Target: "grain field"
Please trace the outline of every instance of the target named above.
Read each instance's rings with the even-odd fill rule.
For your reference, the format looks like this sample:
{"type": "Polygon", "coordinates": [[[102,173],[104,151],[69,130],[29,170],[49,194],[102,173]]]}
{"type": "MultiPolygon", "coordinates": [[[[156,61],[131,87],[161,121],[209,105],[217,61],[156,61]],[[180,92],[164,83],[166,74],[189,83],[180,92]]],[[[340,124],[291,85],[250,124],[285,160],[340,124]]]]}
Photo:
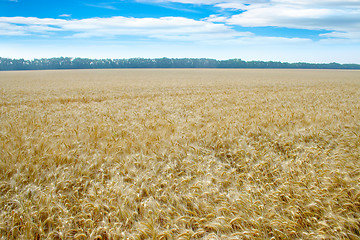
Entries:
{"type": "Polygon", "coordinates": [[[0,72],[0,239],[319,239],[360,239],[360,71],[322,70],[252,70],[138,69],[134,70],[85,70],[0,72]]]}

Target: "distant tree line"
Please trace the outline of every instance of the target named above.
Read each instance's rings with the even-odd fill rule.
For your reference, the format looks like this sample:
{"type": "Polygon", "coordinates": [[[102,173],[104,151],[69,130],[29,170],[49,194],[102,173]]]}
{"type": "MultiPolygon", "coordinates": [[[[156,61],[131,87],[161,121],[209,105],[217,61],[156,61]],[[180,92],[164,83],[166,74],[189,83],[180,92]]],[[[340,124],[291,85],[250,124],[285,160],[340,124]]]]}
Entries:
{"type": "Polygon", "coordinates": [[[36,70],[59,69],[98,69],[121,68],[275,68],[298,69],[360,69],[360,65],[358,64],[321,63],[292,63],[284,62],[262,61],[244,61],[240,59],[219,60],[203,58],[157,58],[153,59],[143,58],[117,59],[100,59],[78,58],[61,57],[57,58],[46,58],[29,60],[19,59],[0,58],[0,71],[21,70],[36,70]]]}

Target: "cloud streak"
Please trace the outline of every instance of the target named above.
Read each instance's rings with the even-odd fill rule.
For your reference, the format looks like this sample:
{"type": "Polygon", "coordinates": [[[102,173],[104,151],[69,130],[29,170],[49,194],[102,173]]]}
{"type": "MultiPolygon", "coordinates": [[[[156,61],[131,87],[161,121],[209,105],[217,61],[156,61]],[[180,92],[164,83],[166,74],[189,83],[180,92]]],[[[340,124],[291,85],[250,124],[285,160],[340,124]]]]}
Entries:
{"type": "Polygon", "coordinates": [[[111,38],[122,36],[133,36],[164,40],[181,41],[199,41],[204,40],[235,39],[241,37],[248,37],[253,35],[248,32],[239,32],[224,24],[217,24],[207,21],[199,21],[182,17],[143,18],[114,17],[108,18],[90,18],[78,20],[74,19],[68,20],[64,19],[23,17],[0,17],[0,24],[1,30],[0,34],[13,36],[17,35],[21,36],[26,35],[42,35],[60,33],[69,34],[65,37],[88,38],[94,37],[111,38]]]}
{"type": "Polygon", "coordinates": [[[339,38],[356,40],[360,40],[359,36],[360,30],[360,0],[346,0],[342,1],[336,0],[243,0],[214,0],[210,1],[198,0],[158,0],[161,2],[174,2],[192,4],[201,4],[212,5],[226,12],[225,16],[221,14],[209,16],[207,20],[211,22],[222,22],[228,26],[257,27],[277,27],[297,29],[318,30],[324,30],[335,33],[329,34],[323,34],[319,37],[330,38],[339,38]],[[241,9],[241,13],[233,12],[241,9]]]}
{"type": "Polygon", "coordinates": [[[226,20],[228,24],[250,27],[258,27],[269,26],[293,28],[301,29],[318,30],[354,31],[360,29],[360,9],[337,9],[315,8],[310,7],[306,8],[294,6],[282,5],[284,4],[277,5],[273,5],[265,4],[267,5],[255,6],[248,6],[244,13],[233,15],[230,19],[226,20]]]}

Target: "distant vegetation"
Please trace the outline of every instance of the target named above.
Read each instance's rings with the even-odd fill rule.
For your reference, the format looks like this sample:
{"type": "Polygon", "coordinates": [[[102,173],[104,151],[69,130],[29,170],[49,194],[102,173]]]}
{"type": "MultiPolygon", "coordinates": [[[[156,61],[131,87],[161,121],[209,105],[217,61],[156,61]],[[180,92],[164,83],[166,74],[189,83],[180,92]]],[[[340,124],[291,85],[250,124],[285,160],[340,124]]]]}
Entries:
{"type": "Polygon", "coordinates": [[[19,59],[0,58],[0,71],[17,70],[35,70],[58,69],[96,69],[119,68],[276,68],[299,69],[360,69],[360,65],[358,64],[320,63],[300,63],[276,62],[270,61],[266,62],[262,61],[245,61],[238,59],[221,60],[201,58],[158,58],[154,59],[142,58],[118,59],[100,59],[78,58],[61,57],[59,58],[46,58],[29,60],[19,59]]]}

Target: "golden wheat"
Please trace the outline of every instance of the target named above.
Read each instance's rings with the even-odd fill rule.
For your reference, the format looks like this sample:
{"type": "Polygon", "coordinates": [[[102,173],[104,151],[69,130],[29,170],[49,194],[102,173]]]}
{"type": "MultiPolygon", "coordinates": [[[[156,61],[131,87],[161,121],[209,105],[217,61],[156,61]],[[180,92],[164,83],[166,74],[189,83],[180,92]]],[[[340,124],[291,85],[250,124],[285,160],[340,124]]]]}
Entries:
{"type": "Polygon", "coordinates": [[[0,239],[360,239],[360,72],[332,70],[180,70],[84,70],[21,72],[0,72],[1,109],[0,144],[0,239]]]}

